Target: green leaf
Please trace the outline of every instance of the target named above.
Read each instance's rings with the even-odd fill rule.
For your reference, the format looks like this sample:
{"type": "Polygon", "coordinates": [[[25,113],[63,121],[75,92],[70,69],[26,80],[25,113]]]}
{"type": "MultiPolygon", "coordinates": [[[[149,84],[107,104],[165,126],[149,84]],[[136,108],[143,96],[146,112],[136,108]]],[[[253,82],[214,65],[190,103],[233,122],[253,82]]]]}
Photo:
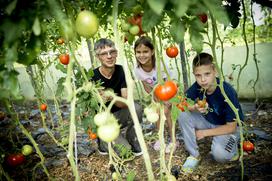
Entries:
{"type": "Polygon", "coordinates": [[[38,18],[37,16],[34,21],[34,23],[32,27],[33,33],[37,36],[39,36],[41,32],[41,28],[39,19],[38,18]]]}
{"type": "Polygon", "coordinates": [[[180,19],[174,19],[176,20],[172,21],[170,29],[170,32],[175,41],[178,43],[182,42],[184,40],[185,28],[182,22],[183,21],[178,20],[180,19]]]}
{"type": "Polygon", "coordinates": [[[165,0],[158,0],[160,1],[156,0],[148,0],[148,3],[151,9],[158,15],[160,15],[162,12],[164,8],[167,1],[165,0]]]}
{"type": "Polygon", "coordinates": [[[161,22],[162,18],[162,16],[160,16],[154,13],[151,9],[147,9],[147,11],[145,8],[145,12],[142,18],[142,25],[143,31],[148,32],[155,26],[159,24],[161,22]]]}
{"type": "Polygon", "coordinates": [[[222,23],[226,26],[228,26],[230,22],[226,11],[222,5],[222,1],[214,0],[202,0],[203,3],[207,6],[210,11],[210,12],[215,18],[217,20],[221,23],[222,23]]]}
{"type": "Polygon", "coordinates": [[[13,0],[6,8],[6,11],[8,15],[10,15],[14,9],[15,9],[17,4],[17,0],[13,0]]]}
{"type": "Polygon", "coordinates": [[[203,37],[201,33],[192,29],[190,29],[190,39],[193,49],[199,53],[202,51],[203,47],[203,37]]]}
{"type": "Polygon", "coordinates": [[[20,87],[19,82],[17,77],[19,73],[13,70],[14,71],[1,71],[0,73],[0,77],[2,77],[0,84],[0,86],[1,94],[0,99],[6,98],[4,99],[10,98],[18,100],[18,99],[22,99],[22,96],[20,92],[20,87]]]}
{"type": "Polygon", "coordinates": [[[7,68],[9,69],[13,68],[13,63],[17,61],[18,57],[18,55],[17,44],[13,44],[12,47],[8,48],[6,52],[6,56],[5,59],[7,68]]]}
{"type": "Polygon", "coordinates": [[[185,13],[189,7],[189,6],[191,3],[191,1],[189,0],[183,0],[182,3],[179,1],[178,0],[177,4],[174,4],[175,6],[174,5],[175,9],[175,13],[177,17],[182,17],[185,13]]]}
{"type": "Polygon", "coordinates": [[[57,86],[56,95],[58,96],[62,95],[64,88],[63,83],[64,83],[66,78],[65,77],[61,77],[57,82],[57,86]]]}
{"type": "Polygon", "coordinates": [[[61,71],[62,72],[66,74],[67,73],[67,69],[64,67],[65,66],[59,63],[56,65],[56,69],[61,71]]]}

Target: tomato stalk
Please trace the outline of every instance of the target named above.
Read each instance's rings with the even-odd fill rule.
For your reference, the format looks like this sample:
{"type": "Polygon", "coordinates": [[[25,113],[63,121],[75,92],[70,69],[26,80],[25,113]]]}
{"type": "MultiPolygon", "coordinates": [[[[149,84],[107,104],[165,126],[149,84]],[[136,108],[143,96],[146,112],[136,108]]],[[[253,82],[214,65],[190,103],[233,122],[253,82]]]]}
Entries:
{"type": "Polygon", "coordinates": [[[242,123],[240,119],[238,110],[229,99],[225,92],[223,85],[223,77],[222,72],[221,72],[217,61],[216,50],[216,42],[217,36],[216,34],[217,30],[217,26],[216,21],[212,15],[211,14],[212,26],[212,41],[211,48],[215,64],[216,68],[219,73],[220,82],[219,87],[223,96],[224,96],[225,100],[231,108],[232,110],[235,114],[236,118],[236,122],[238,123],[240,131],[240,153],[241,171],[241,180],[243,180],[244,174],[243,153],[243,144],[244,140],[243,133],[243,127],[242,123]]]}
{"type": "Polygon", "coordinates": [[[12,116],[12,120],[13,118],[18,126],[19,124],[19,127],[24,135],[26,136],[34,147],[41,160],[38,164],[40,164],[42,167],[45,173],[50,180],[50,175],[45,165],[44,164],[45,159],[38,146],[38,145],[34,139],[28,131],[22,124],[19,120],[18,114],[15,111],[11,104],[6,100],[5,101],[5,105],[7,112],[12,116]]]}
{"type": "Polygon", "coordinates": [[[164,112],[164,108],[163,104],[161,104],[159,105],[160,115],[160,120],[159,133],[158,131],[160,146],[161,146],[160,151],[160,177],[162,181],[163,175],[165,172],[168,176],[169,174],[169,172],[166,167],[165,154],[165,147],[166,149],[165,145],[164,132],[164,127],[166,118],[164,112]]]}

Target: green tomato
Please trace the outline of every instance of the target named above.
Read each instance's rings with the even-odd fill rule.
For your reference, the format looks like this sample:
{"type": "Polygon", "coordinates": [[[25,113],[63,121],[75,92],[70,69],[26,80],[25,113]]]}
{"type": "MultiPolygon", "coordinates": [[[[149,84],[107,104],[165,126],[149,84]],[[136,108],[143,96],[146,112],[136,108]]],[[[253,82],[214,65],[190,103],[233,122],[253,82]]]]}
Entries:
{"type": "Polygon", "coordinates": [[[116,139],[119,135],[120,131],[120,127],[117,122],[113,122],[105,125],[100,126],[97,131],[98,137],[102,140],[109,143],[110,142],[111,142],[116,139]]]}
{"type": "Polygon", "coordinates": [[[85,10],[79,13],[76,19],[76,30],[78,33],[80,35],[86,38],[89,38],[95,35],[98,29],[99,25],[98,20],[95,14],[89,11],[85,10]]]}
{"type": "Polygon", "coordinates": [[[26,156],[30,155],[33,151],[33,150],[32,146],[28,145],[24,145],[22,148],[22,154],[26,156]]]}
{"type": "Polygon", "coordinates": [[[140,31],[140,29],[138,25],[133,25],[133,26],[129,28],[129,32],[133,35],[137,35],[140,31]]]}
{"type": "Polygon", "coordinates": [[[170,175],[167,177],[167,181],[176,181],[176,177],[172,175],[170,175]]]}
{"type": "Polygon", "coordinates": [[[146,115],[147,120],[152,123],[154,123],[158,121],[159,120],[159,116],[158,113],[154,112],[150,112],[150,113],[146,115]]]}
{"type": "Polygon", "coordinates": [[[117,172],[113,172],[112,175],[112,180],[118,180],[118,176],[117,172]]]}
{"type": "Polygon", "coordinates": [[[108,112],[101,112],[97,114],[94,117],[94,122],[97,126],[101,126],[111,122],[117,122],[117,121],[113,114],[112,114],[108,112]]]}
{"type": "Polygon", "coordinates": [[[121,27],[123,31],[129,31],[129,29],[131,25],[125,22],[122,22],[121,27]]]}

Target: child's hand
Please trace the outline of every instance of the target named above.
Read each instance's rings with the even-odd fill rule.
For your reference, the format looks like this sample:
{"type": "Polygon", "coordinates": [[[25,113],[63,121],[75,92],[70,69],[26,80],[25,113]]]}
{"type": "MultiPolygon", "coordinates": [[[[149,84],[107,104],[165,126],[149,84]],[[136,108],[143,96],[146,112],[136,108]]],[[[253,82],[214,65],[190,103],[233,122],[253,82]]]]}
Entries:
{"type": "Polygon", "coordinates": [[[208,109],[208,104],[206,101],[205,106],[201,105],[201,107],[197,102],[194,106],[195,110],[200,111],[198,112],[205,114],[203,113],[207,113],[208,109]]]}
{"type": "Polygon", "coordinates": [[[204,133],[205,130],[197,130],[195,131],[196,137],[196,139],[199,140],[205,138],[205,133],[204,135],[205,131],[204,133]]]}

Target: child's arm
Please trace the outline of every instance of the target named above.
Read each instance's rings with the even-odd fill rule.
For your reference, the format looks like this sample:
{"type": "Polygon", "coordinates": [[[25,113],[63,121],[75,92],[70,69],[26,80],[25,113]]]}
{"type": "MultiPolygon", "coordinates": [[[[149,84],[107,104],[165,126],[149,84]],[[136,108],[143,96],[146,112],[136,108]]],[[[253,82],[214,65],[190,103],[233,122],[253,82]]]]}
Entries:
{"type": "Polygon", "coordinates": [[[236,131],[237,125],[236,121],[232,122],[229,122],[224,125],[216,127],[216,128],[201,130],[196,130],[196,136],[198,140],[199,140],[206,137],[213,136],[221,135],[230,134],[234,133],[236,131]]]}

